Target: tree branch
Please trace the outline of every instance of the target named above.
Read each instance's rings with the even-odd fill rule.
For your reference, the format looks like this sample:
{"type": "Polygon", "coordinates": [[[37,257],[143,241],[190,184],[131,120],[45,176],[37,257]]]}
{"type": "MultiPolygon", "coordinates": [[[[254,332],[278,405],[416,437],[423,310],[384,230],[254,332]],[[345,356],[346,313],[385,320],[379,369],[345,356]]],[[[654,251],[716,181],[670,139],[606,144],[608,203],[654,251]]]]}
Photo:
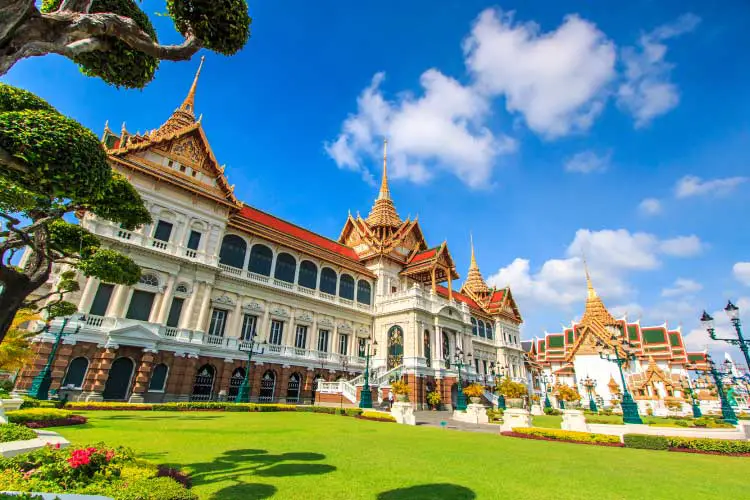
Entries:
{"type": "Polygon", "coordinates": [[[3,0],[0,4],[0,33],[0,47],[3,43],[32,12],[36,11],[35,0],[3,0]]]}
{"type": "Polygon", "coordinates": [[[63,0],[58,10],[59,11],[66,11],[84,13],[88,13],[93,3],[93,0],[63,0]]]}
{"type": "MultiPolygon", "coordinates": [[[[28,170],[26,163],[22,160],[14,156],[6,150],[0,146],[0,164],[4,165],[8,168],[16,171],[26,173],[28,170]]],[[[2,64],[0,61],[0,67],[2,64]]]]}

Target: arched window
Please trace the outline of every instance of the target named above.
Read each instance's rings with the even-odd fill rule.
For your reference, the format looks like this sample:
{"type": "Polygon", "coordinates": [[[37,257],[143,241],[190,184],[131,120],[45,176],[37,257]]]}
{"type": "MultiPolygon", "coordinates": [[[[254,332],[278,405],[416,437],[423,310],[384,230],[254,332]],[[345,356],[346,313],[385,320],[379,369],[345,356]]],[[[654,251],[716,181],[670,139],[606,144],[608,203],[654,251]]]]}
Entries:
{"type": "Polygon", "coordinates": [[[249,271],[265,276],[270,276],[273,256],[272,250],[267,246],[260,244],[255,244],[251,249],[249,265],[249,271]]]}
{"type": "Polygon", "coordinates": [[[62,383],[62,388],[68,387],[80,389],[84,381],[89,362],[86,357],[77,357],[70,361],[65,377],[62,383]]]}
{"type": "Polygon", "coordinates": [[[339,289],[339,297],[350,300],[354,300],[354,279],[351,275],[347,274],[343,274],[340,276],[339,289]]]}
{"type": "Polygon", "coordinates": [[[478,324],[479,336],[483,338],[487,337],[486,336],[485,324],[484,321],[480,320],[478,320],[478,324]]]}
{"type": "Polygon", "coordinates": [[[296,267],[296,259],[291,255],[287,253],[281,253],[277,255],[274,278],[290,283],[294,283],[296,267]]]}
{"type": "Polygon", "coordinates": [[[423,336],[423,344],[424,354],[426,361],[426,366],[431,368],[431,352],[430,331],[425,329],[423,336]]]}
{"type": "Polygon", "coordinates": [[[178,294],[185,294],[183,295],[189,294],[189,288],[187,284],[185,283],[180,283],[175,289],[175,293],[178,294]]]}
{"type": "Polygon", "coordinates": [[[387,369],[389,370],[403,364],[403,353],[404,349],[403,345],[404,339],[403,329],[399,325],[394,325],[389,329],[387,338],[388,342],[388,348],[387,369]]]}
{"type": "Polygon", "coordinates": [[[200,367],[197,372],[194,381],[193,389],[190,399],[193,401],[208,401],[211,399],[215,374],[215,370],[213,366],[207,364],[200,367]]]}
{"type": "Polygon", "coordinates": [[[371,305],[371,287],[370,283],[365,280],[359,280],[357,286],[357,302],[362,304],[371,305]]]}
{"type": "Polygon", "coordinates": [[[473,335],[476,336],[478,335],[478,331],[477,320],[473,317],[471,317],[472,331],[473,335]]]}
{"type": "Polygon", "coordinates": [[[306,288],[315,289],[317,286],[317,266],[312,262],[307,260],[303,260],[300,265],[299,275],[298,280],[298,284],[306,288]]]}
{"type": "Polygon", "coordinates": [[[247,248],[247,245],[244,239],[236,235],[229,234],[223,237],[219,258],[219,263],[229,266],[241,269],[244,267],[245,256],[247,248]]]}
{"type": "Polygon", "coordinates": [[[493,340],[493,327],[491,322],[487,322],[486,325],[486,331],[487,339],[493,340]]]}
{"type": "Polygon", "coordinates": [[[302,376],[298,373],[293,373],[290,377],[288,383],[286,398],[286,403],[298,403],[300,400],[300,391],[302,376]]]}
{"type": "Polygon", "coordinates": [[[336,295],[337,281],[337,277],[336,273],[333,269],[326,267],[321,269],[320,291],[332,295],[336,295]]]}
{"type": "Polygon", "coordinates": [[[153,369],[149,386],[149,392],[162,392],[165,390],[165,386],[168,372],[168,366],[162,363],[156,365],[153,369]]]}
{"type": "Polygon", "coordinates": [[[147,273],[142,275],[139,280],[139,283],[145,285],[155,287],[159,287],[159,280],[157,276],[151,273],[147,273]]]}
{"type": "Polygon", "coordinates": [[[450,344],[448,334],[444,331],[442,335],[443,354],[443,358],[445,362],[446,368],[450,368],[450,344]]]}
{"type": "Polygon", "coordinates": [[[228,399],[235,402],[239,394],[239,390],[245,378],[245,369],[241,367],[237,367],[233,372],[230,379],[229,386],[228,399]]]}
{"type": "Polygon", "coordinates": [[[276,379],[275,372],[271,370],[267,370],[264,374],[261,380],[259,398],[259,402],[264,403],[269,403],[273,401],[274,397],[275,383],[276,379]]]}

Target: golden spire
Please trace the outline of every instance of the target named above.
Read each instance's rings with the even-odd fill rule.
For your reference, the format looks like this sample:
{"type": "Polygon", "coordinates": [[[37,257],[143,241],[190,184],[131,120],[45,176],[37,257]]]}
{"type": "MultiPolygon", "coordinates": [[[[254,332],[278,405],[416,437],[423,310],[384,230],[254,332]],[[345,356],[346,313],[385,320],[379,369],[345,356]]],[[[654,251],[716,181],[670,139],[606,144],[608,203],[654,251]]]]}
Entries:
{"type": "Polygon", "coordinates": [[[200,61],[199,66],[188,94],[179,109],[193,114],[194,108],[195,93],[197,86],[198,81],[205,58],[205,56],[202,56],[200,61]]]}
{"type": "Polygon", "coordinates": [[[473,242],[473,235],[470,231],[470,240],[471,254],[470,269],[477,269],[478,271],[478,267],[475,256],[475,252],[473,242]]]}
{"type": "Polygon", "coordinates": [[[380,189],[378,199],[384,199],[391,200],[390,193],[388,184],[387,171],[387,139],[384,139],[383,146],[383,164],[382,177],[380,189]]]}
{"type": "Polygon", "coordinates": [[[489,293],[489,288],[483,278],[476,261],[473,240],[473,236],[470,232],[471,260],[469,270],[465,281],[462,287],[462,292],[465,290],[480,296],[489,293]]]}
{"type": "Polygon", "coordinates": [[[156,132],[155,136],[165,135],[173,133],[188,126],[194,125],[196,121],[194,112],[195,96],[198,81],[205,58],[202,56],[195,76],[187,95],[180,106],[174,111],[170,117],[156,132]]]}
{"type": "Polygon", "coordinates": [[[591,281],[587,265],[584,257],[584,267],[587,285],[587,296],[584,313],[580,323],[589,327],[593,322],[597,322],[604,326],[616,324],[616,320],[609,312],[601,299],[596,292],[591,281]]]}
{"type": "Polygon", "coordinates": [[[396,210],[390,195],[390,191],[388,186],[387,169],[387,139],[384,139],[383,154],[383,170],[380,190],[371,211],[366,220],[371,227],[386,227],[395,228],[400,226],[402,222],[396,210]]]}
{"type": "Polygon", "coordinates": [[[586,279],[587,285],[587,299],[593,299],[598,297],[596,292],[592,284],[585,256],[583,256],[583,262],[586,279]]]}

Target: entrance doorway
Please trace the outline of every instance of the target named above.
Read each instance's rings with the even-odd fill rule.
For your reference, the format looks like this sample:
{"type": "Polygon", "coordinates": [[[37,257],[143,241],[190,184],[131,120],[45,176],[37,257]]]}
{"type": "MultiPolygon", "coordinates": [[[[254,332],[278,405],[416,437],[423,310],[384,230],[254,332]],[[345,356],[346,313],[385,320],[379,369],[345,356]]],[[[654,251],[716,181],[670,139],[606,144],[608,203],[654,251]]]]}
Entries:
{"type": "Polygon", "coordinates": [[[103,395],[103,400],[118,400],[122,401],[127,399],[134,368],[134,363],[130,358],[124,357],[120,357],[115,360],[111,366],[104,390],[103,395]]]}

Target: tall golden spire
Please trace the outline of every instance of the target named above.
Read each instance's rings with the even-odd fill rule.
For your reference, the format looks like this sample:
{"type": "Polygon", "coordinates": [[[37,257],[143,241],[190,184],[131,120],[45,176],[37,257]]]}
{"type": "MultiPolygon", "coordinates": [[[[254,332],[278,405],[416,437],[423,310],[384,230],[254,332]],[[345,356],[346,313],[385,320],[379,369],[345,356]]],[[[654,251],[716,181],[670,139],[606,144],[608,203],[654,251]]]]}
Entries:
{"type": "Polygon", "coordinates": [[[155,132],[154,136],[166,135],[196,123],[196,119],[194,113],[195,95],[198,81],[205,58],[202,56],[195,76],[187,95],[179,107],[175,110],[167,121],[155,132]]]}
{"type": "Polygon", "coordinates": [[[604,326],[616,324],[616,320],[609,312],[601,299],[598,295],[593,286],[589,273],[587,264],[585,258],[583,260],[587,286],[587,296],[584,314],[581,323],[589,326],[595,321],[604,326]]]}
{"type": "Polygon", "coordinates": [[[591,281],[587,263],[584,255],[583,257],[583,261],[586,280],[587,286],[587,299],[593,299],[598,297],[596,292],[591,281]]]}
{"type": "Polygon", "coordinates": [[[473,240],[473,236],[470,232],[471,260],[469,270],[465,281],[461,291],[465,290],[479,296],[489,293],[489,288],[483,278],[476,261],[473,240]]]}
{"type": "Polygon", "coordinates": [[[187,96],[181,105],[179,109],[194,115],[194,107],[195,93],[197,86],[198,81],[205,58],[205,56],[202,56],[196,73],[194,79],[187,96]]]}
{"type": "Polygon", "coordinates": [[[366,220],[369,225],[374,228],[380,227],[389,228],[395,228],[400,226],[402,222],[396,210],[390,195],[390,191],[388,186],[387,167],[387,139],[384,139],[383,154],[383,170],[380,190],[371,211],[366,220]]]}
{"type": "Polygon", "coordinates": [[[470,269],[477,269],[478,271],[478,267],[475,256],[475,252],[473,242],[473,235],[470,231],[470,240],[471,254],[470,269]]]}

